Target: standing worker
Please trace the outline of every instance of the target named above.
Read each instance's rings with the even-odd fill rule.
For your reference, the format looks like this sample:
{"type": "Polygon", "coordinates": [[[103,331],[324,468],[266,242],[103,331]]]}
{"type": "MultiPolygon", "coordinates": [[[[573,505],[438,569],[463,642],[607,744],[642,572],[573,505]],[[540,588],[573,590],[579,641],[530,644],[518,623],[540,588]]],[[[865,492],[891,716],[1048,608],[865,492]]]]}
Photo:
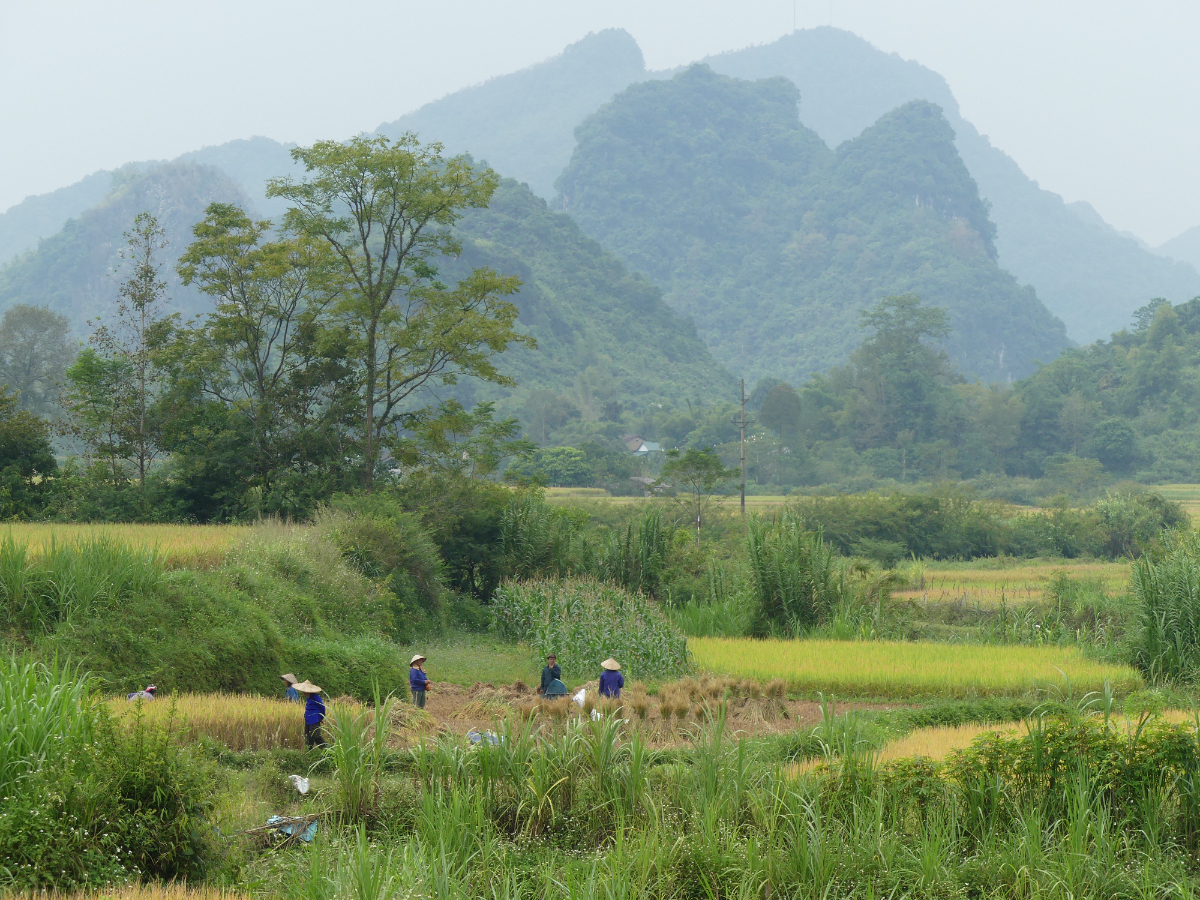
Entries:
{"type": "Polygon", "coordinates": [[[603,669],[599,681],[599,693],[603,697],[619,698],[620,692],[624,685],[624,679],[620,672],[620,664],[611,657],[600,663],[603,669]]]}
{"type": "Polygon", "coordinates": [[[431,682],[422,668],[427,658],[417,653],[411,660],[409,678],[413,703],[419,708],[423,709],[425,705],[425,695],[430,686],[431,682]]]}
{"type": "Polygon", "coordinates": [[[311,748],[318,746],[323,748],[326,743],[321,732],[321,725],[326,715],[325,705],[320,696],[322,689],[306,680],[294,686],[298,694],[305,695],[306,699],[304,719],[305,723],[304,731],[306,747],[311,748]]]}
{"type": "Polygon", "coordinates": [[[292,702],[300,702],[300,697],[295,687],[298,681],[295,675],[291,673],[287,673],[280,676],[287,686],[285,690],[285,699],[292,702]]]}
{"type": "Polygon", "coordinates": [[[550,654],[547,658],[547,665],[542,669],[540,685],[538,693],[542,695],[546,694],[552,682],[556,680],[561,680],[561,668],[557,663],[556,654],[550,654]]]}

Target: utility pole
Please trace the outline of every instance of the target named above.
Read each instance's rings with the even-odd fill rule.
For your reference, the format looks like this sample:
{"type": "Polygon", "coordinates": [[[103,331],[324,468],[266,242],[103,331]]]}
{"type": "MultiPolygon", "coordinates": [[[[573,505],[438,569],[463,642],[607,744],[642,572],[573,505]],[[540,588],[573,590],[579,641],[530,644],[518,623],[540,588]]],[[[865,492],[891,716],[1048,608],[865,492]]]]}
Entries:
{"type": "Polygon", "coordinates": [[[745,409],[746,399],[744,387],[744,378],[740,382],[740,416],[731,421],[740,428],[740,470],[741,474],[740,507],[741,515],[745,517],[745,483],[746,479],[745,446],[745,430],[747,425],[753,423],[746,419],[745,409]]]}

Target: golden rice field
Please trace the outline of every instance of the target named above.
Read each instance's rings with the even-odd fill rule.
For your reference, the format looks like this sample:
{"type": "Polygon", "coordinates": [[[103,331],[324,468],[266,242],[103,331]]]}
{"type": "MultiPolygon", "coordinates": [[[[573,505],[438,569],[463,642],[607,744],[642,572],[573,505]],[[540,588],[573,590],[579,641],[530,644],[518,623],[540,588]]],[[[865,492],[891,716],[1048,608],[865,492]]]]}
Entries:
{"type": "Polygon", "coordinates": [[[976,738],[983,734],[997,732],[1014,735],[1019,729],[1014,725],[1006,726],[974,724],[955,726],[933,727],[916,730],[884,746],[876,757],[879,762],[888,762],[899,759],[922,757],[935,761],[941,761],[954,751],[969,748],[976,738]]]}
{"type": "MultiPolygon", "coordinates": [[[[277,748],[303,748],[303,704],[249,695],[193,694],[185,693],[139,704],[148,722],[165,726],[175,709],[175,726],[181,735],[191,740],[207,737],[233,750],[261,750],[277,748]]],[[[121,697],[109,701],[109,709],[123,721],[135,714],[139,706],[121,697]]]]}
{"type": "Polygon", "coordinates": [[[28,545],[35,554],[54,543],[68,543],[104,538],[133,547],[155,549],[160,553],[166,565],[172,568],[200,568],[218,565],[235,542],[250,533],[252,526],[244,525],[120,524],[11,523],[0,528],[0,540],[10,538],[18,544],[28,545]]]}
{"type": "Polygon", "coordinates": [[[863,696],[887,698],[1012,696],[1066,685],[1067,678],[1076,693],[1102,689],[1106,680],[1117,693],[1127,693],[1142,687],[1142,677],[1131,667],[1091,661],[1078,648],[816,640],[758,640],[743,638],[689,638],[694,663],[704,671],[765,680],[784,679],[792,690],[847,696],[863,696]]]}
{"type": "Polygon", "coordinates": [[[908,589],[893,591],[893,598],[941,604],[960,603],[970,606],[994,607],[1001,604],[1024,605],[1043,602],[1047,584],[1061,571],[1073,579],[1100,583],[1109,594],[1118,594],[1125,590],[1130,574],[1130,563],[1089,560],[1051,560],[1039,559],[1025,561],[1006,559],[999,566],[995,560],[976,560],[970,563],[923,564],[923,578],[908,589]]]}

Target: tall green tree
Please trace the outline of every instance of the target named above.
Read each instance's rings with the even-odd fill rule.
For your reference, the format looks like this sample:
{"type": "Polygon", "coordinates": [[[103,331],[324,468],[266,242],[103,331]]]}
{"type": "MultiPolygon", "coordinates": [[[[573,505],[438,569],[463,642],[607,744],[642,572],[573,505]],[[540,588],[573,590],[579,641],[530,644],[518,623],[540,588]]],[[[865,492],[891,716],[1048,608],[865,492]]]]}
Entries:
{"type": "Polygon", "coordinates": [[[127,246],[120,251],[125,278],[120,282],[114,316],[95,331],[90,341],[101,355],[128,368],[130,383],[115,394],[113,399],[129,406],[117,418],[127,430],[122,446],[127,446],[144,497],[147,468],[161,452],[158,423],[153,420],[153,405],[162,385],[158,377],[156,350],[170,329],[174,318],[165,311],[167,285],[162,276],[162,255],[167,245],[165,232],[154,215],[144,211],[135,216],[132,229],[124,234],[127,246]]]}
{"type": "Polygon", "coordinates": [[[251,220],[240,207],[214,202],[193,230],[195,238],[179,260],[178,271],[185,284],[196,284],[215,300],[215,309],[203,322],[179,330],[175,337],[175,388],[179,402],[214,402],[232,418],[227,428],[246,441],[254,484],[268,497],[275,482],[287,468],[307,471],[341,454],[339,435],[355,405],[344,354],[345,338],[329,311],[336,296],[333,261],[326,244],[304,235],[283,234],[271,241],[271,222],[251,220]]]}
{"type": "Polygon", "coordinates": [[[514,342],[533,343],[514,329],[517,307],[505,299],[519,288],[519,280],[480,267],[451,287],[438,280],[438,258],[457,256],[462,251],[450,228],[465,209],[486,206],[498,182],[491,169],[476,171],[467,157],[443,158],[440,144],[422,145],[414,134],[405,134],[394,142],[385,138],[360,136],[347,142],[324,141],[292,151],[294,159],[305,166],[307,177],[274,179],[268,184],[267,195],[292,202],[284,221],[289,231],[325,242],[332,253],[340,282],[336,312],[351,338],[361,401],[362,486],[371,490],[382,447],[393,443],[415,393],[433,381],[451,385],[460,376],[471,376],[501,384],[513,383],[494,366],[492,356],[514,342]]]}
{"type": "Polygon", "coordinates": [[[48,479],[56,472],[57,464],[50,442],[50,429],[45,421],[28,411],[20,409],[15,395],[0,385],[0,518],[9,519],[29,516],[37,511],[48,485],[48,479]]]}
{"type": "Polygon", "coordinates": [[[78,351],[78,344],[70,337],[70,326],[66,317],[43,306],[16,304],[6,310],[0,323],[0,381],[17,393],[19,406],[41,416],[50,415],[57,405],[57,399],[67,368],[73,361],[78,351]]]}
{"type": "Polygon", "coordinates": [[[690,448],[683,452],[676,450],[668,451],[668,460],[662,467],[662,479],[676,482],[683,489],[692,494],[692,501],[695,511],[696,541],[699,545],[704,510],[712,502],[714,492],[729,482],[736,475],[735,471],[724,466],[717,453],[710,448],[701,449],[690,448]]]}
{"type": "Polygon", "coordinates": [[[131,457],[135,430],[133,414],[137,408],[133,390],[133,367],[124,356],[105,357],[92,346],[83,350],[73,365],[66,370],[67,386],[62,397],[68,416],[63,431],[82,441],[94,456],[107,462],[113,483],[117,484],[126,478],[122,463],[131,457]]]}
{"type": "Polygon", "coordinates": [[[935,431],[939,401],[946,396],[945,385],[958,378],[945,352],[928,343],[944,338],[950,330],[945,310],[921,306],[921,298],[913,293],[883,298],[875,307],[860,313],[862,328],[875,330],[852,355],[847,374],[853,384],[844,415],[860,446],[894,445],[900,431],[913,431],[917,440],[928,439],[935,431]]]}

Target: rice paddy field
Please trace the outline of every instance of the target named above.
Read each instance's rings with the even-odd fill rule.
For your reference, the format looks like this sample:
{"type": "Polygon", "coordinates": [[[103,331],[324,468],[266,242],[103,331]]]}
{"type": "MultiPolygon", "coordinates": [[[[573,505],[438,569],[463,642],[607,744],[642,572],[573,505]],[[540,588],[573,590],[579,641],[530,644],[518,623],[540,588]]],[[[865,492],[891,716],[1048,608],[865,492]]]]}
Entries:
{"type": "Polygon", "coordinates": [[[702,671],[764,680],[783,679],[792,691],[833,693],[838,696],[893,698],[943,697],[956,698],[1011,696],[1070,688],[1077,693],[1102,689],[1106,682],[1120,695],[1141,688],[1141,676],[1131,667],[1092,661],[1077,647],[1066,647],[814,640],[756,640],[745,638],[693,638],[688,642],[695,663],[702,671]]]}
{"type": "MultiPolygon", "coordinates": [[[[303,732],[303,704],[283,700],[247,695],[184,693],[147,702],[131,702],[122,697],[108,701],[109,709],[119,721],[127,721],[140,713],[150,724],[165,725],[170,722],[178,734],[187,739],[194,740],[205,737],[236,751],[282,748],[300,749],[304,747],[303,732]]],[[[358,706],[354,701],[340,700],[336,702],[358,706]]]]}
{"type": "Polygon", "coordinates": [[[138,548],[152,548],[158,552],[167,566],[173,568],[206,568],[218,565],[234,543],[250,533],[253,526],[243,525],[123,524],[13,523],[0,528],[0,540],[10,539],[18,545],[27,545],[35,555],[51,545],[103,539],[138,548]]]}
{"type": "Polygon", "coordinates": [[[1106,593],[1115,595],[1124,591],[1130,576],[1130,563],[1093,560],[1031,559],[996,558],[974,560],[970,562],[924,563],[910,575],[910,584],[906,589],[893,591],[893,598],[941,604],[958,603],[970,606],[997,607],[1003,604],[1014,605],[1037,604],[1043,602],[1047,585],[1057,576],[1064,573],[1072,579],[1089,582],[1103,588],[1106,593]]]}

